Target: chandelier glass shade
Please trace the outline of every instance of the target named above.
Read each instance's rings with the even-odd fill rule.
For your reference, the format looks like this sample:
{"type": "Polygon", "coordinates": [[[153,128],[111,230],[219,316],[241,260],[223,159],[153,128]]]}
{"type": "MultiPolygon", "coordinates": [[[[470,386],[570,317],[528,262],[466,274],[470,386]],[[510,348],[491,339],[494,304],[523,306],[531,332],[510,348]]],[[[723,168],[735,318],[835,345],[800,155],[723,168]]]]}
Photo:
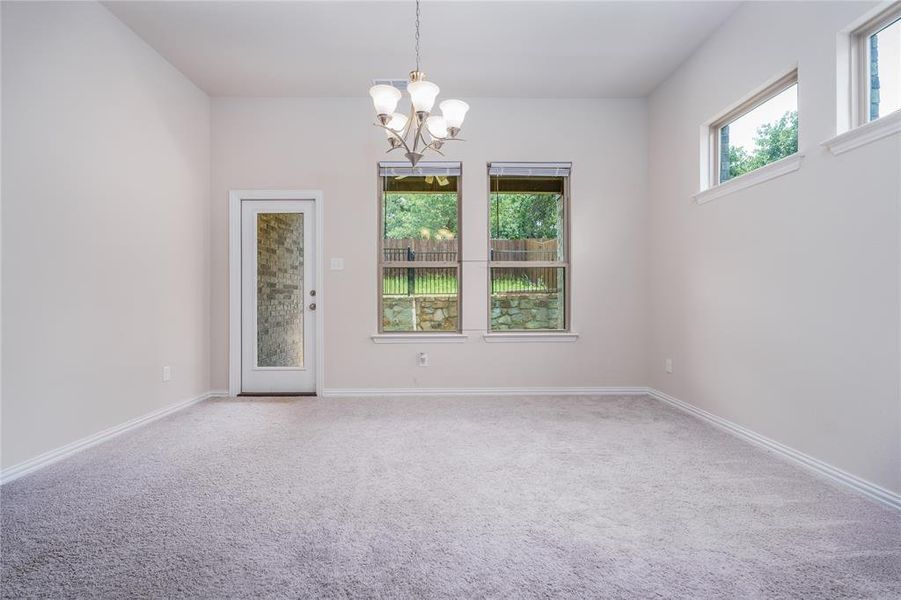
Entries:
{"type": "Polygon", "coordinates": [[[416,69],[410,73],[409,81],[406,87],[411,106],[408,116],[396,111],[403,94],[399,89],[390,85],[380,84],[372,86],[369,91],[377,116],[377,126],[385,130],[389,146],[388,152],[402,148],[407,158],[414,167],[428,151],[433,151],[443,156],[441,148],[448,141],[463,141],[458,136],[470,105],[461,100],[449,99],[439,103],[441,114],[435,114],[433,110],[440,90],[437,84],[426,80],[425,75],[420,69],[419,39],[420,19],[419,0],[416,0],[415,44],[416,52],[416,69]]]}

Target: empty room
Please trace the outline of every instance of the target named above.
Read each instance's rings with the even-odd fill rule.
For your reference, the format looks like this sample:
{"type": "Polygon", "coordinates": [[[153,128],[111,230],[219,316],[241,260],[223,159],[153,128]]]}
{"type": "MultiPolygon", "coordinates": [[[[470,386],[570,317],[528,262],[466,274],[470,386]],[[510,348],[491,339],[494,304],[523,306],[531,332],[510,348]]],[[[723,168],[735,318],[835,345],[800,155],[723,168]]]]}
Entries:
{"type": "Polygon", "coordinates": [[[0,1],[0,598],[300,598],[901,599],[901,1],[642,1],[404,0],[0,1]]]}

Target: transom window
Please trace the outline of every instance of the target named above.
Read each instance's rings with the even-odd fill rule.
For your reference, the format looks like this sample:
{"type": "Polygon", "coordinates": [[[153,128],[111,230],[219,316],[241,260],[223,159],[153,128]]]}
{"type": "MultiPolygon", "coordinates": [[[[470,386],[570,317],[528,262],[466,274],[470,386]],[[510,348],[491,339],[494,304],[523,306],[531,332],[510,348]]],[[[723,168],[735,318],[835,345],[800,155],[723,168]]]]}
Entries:
{"type": "Polygon", "coordinates": [[[570,280],[569,235],[569,189],[570,163],[489,163],[490,206],[489,211],[490,251],[489,262],[489,330],[496,331],[568,330],[569,325],[568,303],[570,280]]]}
{"type": "Polygon", "coordinates": [[[857,108],[856,123],[863,124],[878,119],[901,109],[901,3],[896,3],[854,32],[856,64],[852,67],[856,72],[857,108]]]}
{"type": "Polygon", "coordinates": [[[415,169],[407,163],[385,163],[379,165],[380,190],[379,199],[379,332],[459,332],[461,323],[460,248],[459,226],[461,215],[460,198],[461,168],[459,163],[420,163],[415,169]]]}
{"type": "Polygon", "coordinates": [[[798,152],[798,88],[797,71],[793,71],[758,93],[752,96],[710,126],[711,160],[711,181],[716,184],[725,182],[798,152]]]}

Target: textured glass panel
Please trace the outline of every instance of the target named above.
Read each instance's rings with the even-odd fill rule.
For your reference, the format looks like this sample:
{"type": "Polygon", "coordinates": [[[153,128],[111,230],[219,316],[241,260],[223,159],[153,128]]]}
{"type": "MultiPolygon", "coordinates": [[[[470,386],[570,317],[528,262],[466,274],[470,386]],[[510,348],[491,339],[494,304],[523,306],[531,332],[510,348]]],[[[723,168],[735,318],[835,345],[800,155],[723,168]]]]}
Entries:
{"type": "Polygon", "coordinates": [[[870,101],[868,113],[870,121],[883,117],[901,108],[901,18],[869,37],[870,101]]]}
{"type": "Polygon", "coordinates": [[[258,367],[303,367],[303,300],[304,296],[303,281],[304,240],[303,235],[303,213],[260,213],[257,220],[257,363],[258,367]]]}
{"type": "Polygon", "coordinates": [[[523,178],[519,177],[490,176],[491,194],[490,217],[491,240],[491,261],[565,261],[564,244],[564,177],[523,178]]]}
{"type": "Polygon", "coordinates": [[[491,267],[491,320],[490,327],[492,331],[519,330],[561,330],[565,328],[565,269],[555,267],[549,268],[535,267],[509,268],[491,267]]]}
{"type": "Polygon", "coordinates": [[[793,154],[798,151],[798,107],[797,84],[794,84],[719,129],[719,162],[720,166],[719,179],[721,183],[793,154]]]}
{"type": "Polygon", "coordinates": [[[434,331],[457,331],[459,319],[457,267],[442,268],[400,267],[401,268],[383,268],[382,330],[388,332],[434,331]]]}

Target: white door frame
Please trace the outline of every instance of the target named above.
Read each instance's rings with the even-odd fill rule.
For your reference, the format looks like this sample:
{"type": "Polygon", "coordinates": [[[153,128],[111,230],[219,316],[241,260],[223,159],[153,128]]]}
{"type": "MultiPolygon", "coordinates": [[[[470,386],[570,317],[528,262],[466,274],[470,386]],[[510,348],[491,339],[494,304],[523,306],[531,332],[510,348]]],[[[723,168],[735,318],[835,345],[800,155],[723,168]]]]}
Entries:
{"type": "Polygon", "coordinates": [[[228,391],[230,396],[237,396],[241,391],[241,204],[245,201],[280,200],[306,200],[314,202],[316,215],[315,236],[316,299],[317,305],[315,355],[316,359],[316,394],[321,397],[324,377],[324,311],[325,299],[323,243],[324,204],[322,190],[230,190],[229,195],[229,321],[229,378],[228,391]]]}

